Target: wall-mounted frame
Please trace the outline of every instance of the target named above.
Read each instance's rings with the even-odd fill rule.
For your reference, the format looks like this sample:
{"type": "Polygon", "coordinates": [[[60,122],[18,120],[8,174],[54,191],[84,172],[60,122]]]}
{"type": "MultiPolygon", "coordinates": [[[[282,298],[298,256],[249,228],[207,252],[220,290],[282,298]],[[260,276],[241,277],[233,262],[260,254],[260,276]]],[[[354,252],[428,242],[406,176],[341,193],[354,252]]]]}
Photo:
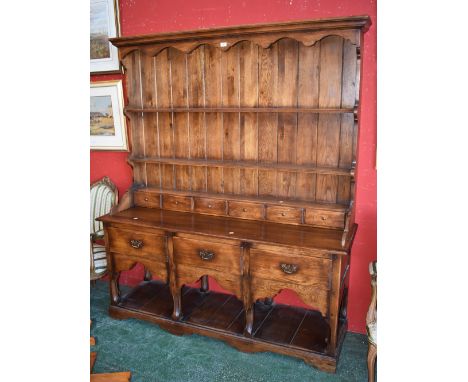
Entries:
{"type": "Polygon", "coordinates": [[[121,80],[109,81],[91,83],[90,88],[90,142],[91,150],[100,150],[123,151],[128,150],[126,123],[123,113],[123,93],[121,80]]]}
{"type": "Polygon", "coordinates": [[[119,12],[118,0],[90,0],[90,69],[91,73],[108,72],[119,72],[121,68],[118,57],[118,49],[109,42],[109,38],[116,37],[120,35],[119,12]]]}

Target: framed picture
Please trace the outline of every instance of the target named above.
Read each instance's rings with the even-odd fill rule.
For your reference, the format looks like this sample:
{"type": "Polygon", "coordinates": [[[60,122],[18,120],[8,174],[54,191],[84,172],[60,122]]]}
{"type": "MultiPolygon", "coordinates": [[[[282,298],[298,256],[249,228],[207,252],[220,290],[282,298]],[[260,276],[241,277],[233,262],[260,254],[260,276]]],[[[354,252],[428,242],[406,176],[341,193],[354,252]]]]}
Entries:
{"type": "Polygon", "coordinates": [[[90,0],[90,72],[99,72],[120,71],[120,65],[118,57],[118,49],[109,42],[109,38],[119,36],[119,27],[118,0],[90,0]]]}
{"type": "Polygon", "coordinates": [[[123,101],[122,80],[110,81],[91,83],[90,94],[90,145],[92,150],[102,150],[125,151],[128,149],[125,119],[123,115],[123,101]]]}

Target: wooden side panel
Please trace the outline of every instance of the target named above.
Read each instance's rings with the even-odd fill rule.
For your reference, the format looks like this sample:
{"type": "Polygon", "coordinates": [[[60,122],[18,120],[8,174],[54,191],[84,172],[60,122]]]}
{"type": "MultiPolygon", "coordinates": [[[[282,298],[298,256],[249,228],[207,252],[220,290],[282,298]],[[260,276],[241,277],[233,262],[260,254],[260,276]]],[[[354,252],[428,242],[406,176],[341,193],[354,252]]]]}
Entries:
{"type": "MultiPolygon", "coordinates": [[[[140,51],[135,51],[124,58],[123,63],[126,69],[127,88],[128,90],[128,103],[137,107],[142,107],[142,87],[140,73],[140,51]]],[[[144,122],[142,116],[139,114],[132,114],[130,117],[130,136],[133,156],[145,156],[144,122]]],[[[135,164],[133,168],[133,177],[134,183],[142,184],[146,184],[145,163],[135,164]]]]}
{"type": "MultiPolygon", "coordinates": [[[[343,47],[343,63],[342,86],[342,90],[341,107],[354,107],[356,94],[356,71],[357,67],[356,46],[345,40],[343,47]]],[[[354,128],[355,124],[353,114],[343,114],[341,118],[341,124],[339,152],[339,168],[350,168],[354,159],[353,154],[354,128]]],[[[349,177],[339,177],[338,184],[337,202],[342,203],[348,203],[350,200],[351,185],[349,177]]]]}
{"type": "MultiPolygon", "coordinates": [[[[243,42],[239,44],[239,57],[240,75],[241,79],[240,84],[240,105],[248,107],[258,107],[258,46],[250,42],[243,42]]],[[[258,136],[257,113],[241,113],[239,122],[240,126],[240,156],[241,160],[256,162],[258,159],[258,136]]],[[[255,169],[240,169],[240,193],[244,195],[258,195],[258,171],[255,169]]]]}
{"type": "MultiPolygon", "coordinates": [[[[239,107],[239,88],[240,82],[239,59],[239,45],[237,45],[222,54],[222,69],[223,73],[222,92],[222,98],[223,106],[234,107],[239,107]]],[[[223,144],[223,160],[240,160],[240,138],[239,117],[239,113],[224,113],[223,120],[223,131],[224,135],[223,144]]],[[[224,192],[231,194],[240,194],[240,168],[224,168],[224,192]]]]}
{"type": "MultiPolygon", "coordinates": [[[[298,91],[298,107],[318,107],[319,94],[320,54],[320,42],[318,42],[309,48],[299,43],[298,91]]],[[[297,147],[297,164],[317,165],[317,134],[318,114],[304,113],[298,113],[297,147]]],[[[317,177],[314,173],[297,173],[297,180],[296,195],[298,199],[310,201],[315,201],[316,181],[317,177]]]]}
{"type": "MultiPolygon", "coordinates": [[[[205,85],[205,106],[208,107],[222,106],[222,70],[221,63],[222,51],[209,45],[206,45],[204,51],[205,85]]],[[[223,113],[205,113],[206,139],[206,159],[223,160],[223,113]]],[[[207,167],[207,191],[214,193],[223,193],[223,167],[207,167]]]]}
{"type": "MultiPolygon", "coordinates": [[[[259,49],[258,100],[259,107],[273,106],[275,103],[275,94],[278,84],[278,44],[273,44],[270,48],[266,49],[261,48],[259,49]]],[[[277,163],[277,131],[278,113],[260,113],[258,116],[258,161],[264,163],[277,163]]],[[[258,194],[261,196],[276,196],[277,190],[277,175],[275,170],[259,170],[258,180],[259,184],[258,194]]]]}
{"type": "MultiPolygon", "coordinates": [[[[343,42],[343,38],[336,36],[330,36],[325,38],[321,41],[320,64],[320,80],[319,107],[341,107],[343,42]]],[[[317,165],[322,166],[334,167],[338,166],[339,158],[339,144],[341,116],[333,114],[320,114],[318,123],[317,146],[317,165]]],[[[338,177],[331,175],[317,175],[316,200],[330,202],[336,202],[337,197],[338,177]]]]}
{"type": "MultiPolygon", "coordinates": [[[[156,77],[157,107],[171,107],[171,77],[169,57],[169,50],[165,49],[158,54],[155,58],[156,77]]],[[[174,154],[174,149],[172,129],[172,121],[171,114],[167,112],[159,112],[157,115],[157,122],[159,138],[159,156],[165,158],[173,158],[174,154]]],[[[160,168],[161,188],[166,189],[174,189],[174,165],[162,164],[160,168]]]]}

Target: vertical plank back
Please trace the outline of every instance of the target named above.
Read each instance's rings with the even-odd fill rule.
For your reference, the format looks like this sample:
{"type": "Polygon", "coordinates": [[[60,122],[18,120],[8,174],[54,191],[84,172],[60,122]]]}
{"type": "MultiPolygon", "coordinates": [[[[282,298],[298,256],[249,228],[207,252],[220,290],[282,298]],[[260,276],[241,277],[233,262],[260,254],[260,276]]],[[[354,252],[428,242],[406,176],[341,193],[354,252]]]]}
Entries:
{"type": "Polygon", "coordinates": [[[122,60],[127,71],[128,104],[145,109],[157,108],[155,113],[132,113],[130,117],[133,156],[140,158],[162,158],[161,164],[158,160],[134,163],[134,182],[167,191],[176,191],[230,195],[300,201],[306,208],[309,202],[348,205],[353,196],[351,176],[301,170],[308,167],[350,170],[355,160],[357,124],[352,113],[318,113],[314,111],[300,111],[301,108],[355,108],[358,100],[359,86],[359,62],[355,43],[336,35],[328,35],[309,46],[290,38],[281,38],[265,48],[249,40],[241,41],[224,50],[210,44],[202,44],[189,51],[179,50],[176,46],[162,49],[153,54],[149,50],[129,52],[122,60]],[[295,108],[287,112],[266,112],[246,111],[241,108],[268,108],[295,108]],[[240,108],[238,112],[226,111],[225,108],[240,108]],[[200,107],[204,111],[191,111],[200,107]]]}

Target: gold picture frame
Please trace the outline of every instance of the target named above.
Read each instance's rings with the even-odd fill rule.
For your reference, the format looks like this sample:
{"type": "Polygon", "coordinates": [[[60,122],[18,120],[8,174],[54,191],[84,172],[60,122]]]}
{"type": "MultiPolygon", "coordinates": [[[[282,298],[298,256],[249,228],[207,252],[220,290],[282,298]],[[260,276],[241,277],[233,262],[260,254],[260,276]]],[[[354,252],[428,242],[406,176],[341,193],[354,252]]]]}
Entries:
{"type": "Polygon", "coordinates": [[[110,43],[109,39],[113,37],[120,37],[120,28],[119,5],[118,0],[90,0],[90,71],[92,74],[107,73],[121,73],[121,65],[119,60],[117,48],[110,43]]]}

